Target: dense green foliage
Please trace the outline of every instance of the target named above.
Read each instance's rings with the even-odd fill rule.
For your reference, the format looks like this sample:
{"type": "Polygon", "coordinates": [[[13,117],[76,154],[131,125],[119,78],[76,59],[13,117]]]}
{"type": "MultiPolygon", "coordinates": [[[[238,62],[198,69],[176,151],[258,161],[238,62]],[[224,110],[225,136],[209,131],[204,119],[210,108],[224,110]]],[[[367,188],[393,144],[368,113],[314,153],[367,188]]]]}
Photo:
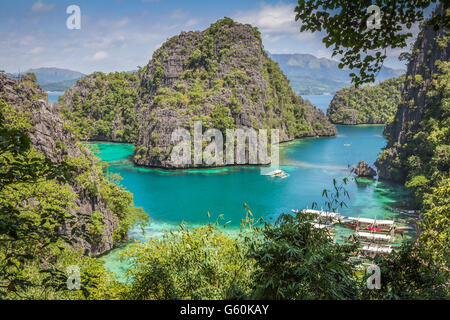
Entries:
{"type": "MultiPolygon", "coordinates": [[[[63,161],[52,160],[38,151],[31,141],[30,136],[34,131],[33,118],[45,104],[41,99],[45,99],[45,93],[35,84],[35,77],[27,75],[16,82],[7,81],[4,75],[0,74],[2,85],[2,96],[12,83],[16,85],[14,89],[23,104],[19,107],[10,105],[0,98],[0,298],[72,298],[76,295],[87,297],[90,293],[88,288],[94,281],[90,275],[83,278],[81,289],[78,293],[67,293],[65,268],[69,260],[76,260],[79,267],[83,265],[90,266],[98,272],[106,273],[98,262],[81,256],[87,252],[73,253],[70,247],[79,246],[80,238],[93,246],[104,241],[102,232],[105,227],[104,214],[106,209],[117,218],[117,224],[112,235],[113,241],[116,245],[127,239],[127,232],[136,222],[145,222],[148,217],[142,210],[133,206],[132,195],[117,184],[117,176],[105,176],[102,165],[94,160],[90,152],[76,142],[74,148],[78,148],[80,156],[74,157],[63,156],[63,161]],[[102,212],[83,212],[77,205],[77,199],[87,195],[104,203],[105,207],[102,212]]],[[[65,126],[68,142],[74,143],[69,137],[74,134],[65,126]]],[[[69,148],[61,142],[57,146],[62,150],[69,148]]],[[[8,99],[15,100],[10,93],[8,99]]],[[[58,126],[56,120],[53,125],[58,126]]]]}
{"type": "Polygon", "coordinates": [[[381,10],[380,28],[367,28],[367,22],[371,13],[366,12],[372,1],[322,0],[299,0],[296,9],[296,20],[302,21],[301,31],[325,32],[324,43],[333,50],[333,56],[340,55],[340,68],[347,67],[351,69],[359,70],[359,74],[354,73],[350,74],[355,85],[359,85],[366,82],[373,82],[377,73],[381,68],[386,57],[386,49],[406,48],[408,38],[412,37],[412,28],[413,24],[423,21],[425,9],[436,3],[441,3],[444,7],[444,14],[434,17],[429,23],[439,28],[439,22],[444,22],[448,27],[449,17],[445,12],[449,7],[448,1],[426,0],[419,1],[399,0],[394,1],[388,0],[378,0],[374,2],[381,10]]]}
{"type": "Polygon", "coordinates": [[[98,72],[78,80],[76,85],[59,98],[59,105],[62,112],[80,134],[83,140],[93,140],[97,139],[124,142],[134,142],[137,138],[137,122],[138,118],[136,108],[138,96],[138,76],[134,73],[119,72],[107,74],[98,72]]]}
{"type": "Polygon", "coordinates": [[[401,93],[405,76],[402,77],[390,79],[373,86],[367,86],[359,88],[351,87],[347,87],[338,91],[331,102],[327,111],[327,115],[330,121],[335,124],[385,124],[393,119],[401,99],[401,93]]]}
{"type": "Polygon", "coordinates": [[[301,299],[387,299],[391,300],[406,299],[444,299],[449,297],[447,281],[449,276],[448,271],[431,262],[432,251],[425,247],[415,244],[405,243],[400,250],[388,256],[377,256],[374,262],[381,270],[381,289],[371,290],[367,288],[366,266],[354,259],[358,246],[357,242],[338,244],[333,241],[326,230],[312,227],[312,217],[302,214],[294,215],[281,215],[274,224],[269,223],[257,224],[248,215],[246,220],[250,226],[245,227],[238,236],[227,236],[218,225],[208,225],[191,229],[181,226],[178,231],[169,233],[159,240],[151,240],[146,243],[137,243],[128,248],[122,257],[131,261],[132,266],[129,272],[129,284],[119,290],[122,298],[135,299],[282,299],[288,300],[301,299]]]}
{"type": "Polygon", "coordinates": [[[422,211],[421,234],[417,243],[425,245],[430,252],[425,263],[431,265],[435,263],[449,270],[449,241],[450,219],[449,201],[450,143],[450,61],[440,61],[448,57],[450,39],[448,29],[443,29],[433,34],[427,26],[419,35],[411,56],[410,72],[407,74],[405,86],[408,90],[404,92],[403,101],[395,118],[385,129],[388,139],[388,144],[377,160],[377,166],[383,170],[385,175],[395,182],[403,183],[415,194],[415,206],[422,211]],[[442,56],[441,60],[435,59],[442,56]]]}
{"type": "Polygon", "coordinates": [[[395,181],[406,181],[406,186],[415,192],[418,206],[422,206],[425,194],[430,193],[432,188],[439,185],[441,181],[449,176],[450,166],[450,109],[449,105],[450,79],[450,62],[441,62],[439,65],[439,72],[435,74],[427,89],[427,106],[420,122],[412,123],[406,136],[408,141],[400,148],[388,148],[381,153],[379,161],[383,162],[387,154],[395,153],[394,159],[389,169],[395,181]]]}
{"type": "Polygon", "coordinates": [[[1,220],[0,229],[0,299],[8,293],[36,285],[29,280],[23,266],[29,261],[42,256],[50,244],[54,244],[65,238],[59,236],[55,228],[61,225],[73,217],[69,216],[64,208],[71,199],[70,191],[65,188],[61,189],[56,180],[63,182],[68,180],[73,169],[65,163],[53,163],[30,148],[31,143],[29,138],[24,132],[31,127],[28,122],[29,114],[24,115],[17,112],[2,100],[0,100],[0,213],[1,220]],[[23,205],[23,202],[32,198],[38,203],[23,205]]]}
{"type": "Polygon", "coordinates": [[[254,238],[250,245],[249,256],[255,260],[254,284],[255,290],[254,297],[258,299],[355,299],[357,295],[357,280],[354,271],[355,263],[351,262],[352,251],[356,251],[356,246],[351,244],[347,245],[334,244],[332,238],[325,230],[316,228],[311,224],[314,218],[298,212],[295,216],[289,215],[281,215],[275,224],[266,224],[261,230],[261,236],[254,238]]]}
{"type": "Polygon", "coordinates": [[[380,267],[381,277],[381,290],[370,290],[363,287],[361,298],[366,299],[408,300],[441,299],[448,299],[450,293],[449,291],[448,280],[450,276],[448,269],[444,268],[434,262],[433,254],[432,250],[419,242],[417,243],[404,243],[400,249],[385,257],[376,256],[373,263],[380,267]]]}
{"type": "Polygon", "coordinates": [[[434,259],[442,265],[450,266],[450,213],[450,177],[440,182],[436,187],[432,188],[431,193],[427,193],[424,197],[424,205],[427,210],[422,223],[423,231],[419,238],[420,242],[427,246],[432,251],[434,259]]]}
{"type": "Polygon", "coordinates": [[[254,262],[246,257],[246,248],[244,243],[238,239],[234,239],[227,236],[214,225],[210,224],[190,230],[182,226],[179,231],[166,233],[161,240],[151,240],[147,243],[136,243],[127,249],[126,256],[131,259],[132,266],[128,272],[133,279],[130,290],[130,299],[221,299],[244,298],[249,296],[250,276],[254,262]]]}

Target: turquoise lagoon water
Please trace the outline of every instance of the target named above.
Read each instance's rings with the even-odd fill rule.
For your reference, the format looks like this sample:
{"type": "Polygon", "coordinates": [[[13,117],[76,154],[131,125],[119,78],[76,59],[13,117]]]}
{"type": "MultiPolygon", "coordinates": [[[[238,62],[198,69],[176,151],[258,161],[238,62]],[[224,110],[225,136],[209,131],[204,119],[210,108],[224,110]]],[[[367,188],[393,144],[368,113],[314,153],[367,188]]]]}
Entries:
{"type": "MultiPolygon", "coordinates": [[[[310,208],[313,202],[323,203],[322,192],[324,188],[331,188],[333,179],[339,180],[350,175],[348,165],[356,165],[361,159],[372,165],[386,142],[382,134],[383,126],[374,125],[362,126],[338,126],[338,135],[334,137],[301,139],[281,145],[281,166],[290,176],[284,179],[261,175],[259,167],[230,167],[224,168],[169,171],[134,167],[131,160],[134,148],[131,144],[94,143],[102,160],[108,162],[110,172],[120,174],[123,178],[122,185],[134,195],[135,205],[142,207],[150,216],[151,222],[146,228],[145,236],[137,229],[130,231],[130,238],[141,240],[150,237],[160,237],[165,230],[176,228],[182,221],[192,226],[215,221],[219,215],[224,215],[222,223],[229,222],[227,229],[236,232],[239,228],[241,219],[245,217],[244,202],[248,205],[256,218],[262,217],[267,221],[272,221],[283,213],[290,213],[292,209],[310,208]],[[209,211],[211,218],[206,217],[209,211]]],[[[405,224],[411,223],[404,217],[399,217],[386,208],[398,201],[408,200],[409,196],[403,188],[372,180],[359,180],[351,179],[346,187],[350,195],[350,199],[346,200],[348,207],[339,211],[345,215],[376,218],[395,218],[405,224]]],[[[113,251],[102,258],[107,269],[116,273],[122,280],[128,266],[126,262],[119,261],[119,254],[122,249],[113,251]]],[[[326,113],[327,102],[333,97],[315,96],[308,96],[313,103],[321,104],[326,113]],[[314,97],[319,97],[318,103],[314,102],[314,97]]],[[[336,225],[338,235],[345,236],[351,234],[351,230],[336,225]]]]}
{"type": "MultiPolygon", "coordinates": [[[[322,192],[324,188],[331,188],[333,179],[339,180],[350,175],[348,166],[356,164],[360,160],[364,160],[371,164],[375,161],[378,153],[385,144],[385,140],[382,136],[383,126],[338,126],[339,133],[337,137],[329,138],[310,138],[298,140],[281,145],[281,166],[290,176],[284,179],[261,175],[259,167],[233,167],[212,169],[167,171],[134,167],[130,160],[133,153],[133,146],[128,144],[96,143],[101,159],[109,163],[109,172],[118,173],[123,177],[122,185],[134,194],[135,205],[142,207],[149,213],[154,225],[177,225],[183,221],[195,225],[214,221],[220,215],[224,216],[225,222],[230,220],[230,227],[238,227],[245,214],[244,203],[249,206],[256,217],[262,217],[266,220],[274,219],[282,213],[290,213],[292,209],[311,207],[313,202],[322,203],[322,192]],[[211,218],[206,218],[209,211],[211,218]]],[[[348,208],[343,208],[341,212],[347,215],[366,217],[386,218],[394,216],[385,206],[400,200],[407,199],[408,195],[402,188],[371,180],[351,180],[346,187],[349,192],[348,208]]],[[[150,235],[153,228],[149,226],[150,235]]]]}
{"type": "Polygon", "coordinates": [[[62,92],[47,92],[48,98],[48,100],[52,103],[54,103],[58,101],[58,97],[62,95],[64,93],[62,92]]]}
{"type": "MultiPolygon", "coordinates": [[[[383,126],[338,126],[339,135],[331,138],[310,138],[298,140],[281,145],[281,168],[291,175],[284,179],[261,175],[258,167],[236,167],[213,169],[167,171],[134,167],[129,159],[133,153],[133,146],[128,144],[96,143],[101,158],[109,163],[109,172],[118,173],[123,177],[122,185],[134,195],[135,205],[142,207],[150,216],[151,222],[146,228],[145,236],[137,229],[130,231],[130,238],[142,240],[149,237],[160,237],[164,231],[175,228],[183,221],[192,226],[215,221],[220,214],[224,215],[223,223],[231,221],[227,228],[231,232],[236,232],[245,213],[243,203],[247,203],[256,218],[262,217],[267,221],[273,220],[282,213],[290,213],[292,209],[302,209],[311,206],[313,202],[322,203],[322,192],[324,188],[331,188],[333,178],[339,180],[349,175],[348,165],[356,164],[360,160],[364,160],[371,164],[376,160],[377,155],[385,144],[385,140],[382,135],[383,126]],[[212,218],[206,217],[209,211],[212,218]]],[[[408,195],[403,188],[371,180],[359,180],[351,179],[346,187],[350,195],[350,199],[346,201],[349,207],[339,211],[346,215],[375,218],[379,219],[396,217],[397,221],[407,224],[408,218],[398,217],[386,208],[396,202],[407,200],[408,195]]],[[[128,263],[119,261],[120,249],[112,252],[102,258],[107,269],[116,273],[123,280],[128,263]]],[[[348,236],[353,231],[336,225],[338,236],[348,236]]]]}

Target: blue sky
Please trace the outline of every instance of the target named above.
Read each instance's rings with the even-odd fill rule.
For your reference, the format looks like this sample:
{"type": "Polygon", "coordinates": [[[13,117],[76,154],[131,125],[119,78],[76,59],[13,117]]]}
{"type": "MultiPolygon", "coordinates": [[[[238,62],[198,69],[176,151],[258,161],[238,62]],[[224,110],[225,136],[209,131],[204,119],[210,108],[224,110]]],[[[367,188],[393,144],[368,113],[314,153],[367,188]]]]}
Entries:
{"type": "MultiPolygon", "coordinates": [[[[148,63],[154,50],[169,38],[183,31],[203,30],[218,19],[227,16],[243,23],[249,23],[258,27],[262,33],[264,48],[272,53],[310,53],[320,57],[331,57],[331,52],[323,45],[320,34],[299,33],[300,23],[294,20],[294,9],[296,1],[266,1],[235,0],[219,1],[213,0],[203,1],[183,0],[58,0],[14,0],[0,2],[0,69],[10,72],[16,72],[39,67],[52,67],[67,68],[87,73],[98,71],[108,72],[115,71],[133,70],[148,63]],[[82,18],[81,30],[68,30],[65,25],[67,20],[66,7],[74,4],[80,6],[82,18]]],[[[385,64],[397,68],[402,66],[395,57],[402,51],[395,51],[385,64]]]]}

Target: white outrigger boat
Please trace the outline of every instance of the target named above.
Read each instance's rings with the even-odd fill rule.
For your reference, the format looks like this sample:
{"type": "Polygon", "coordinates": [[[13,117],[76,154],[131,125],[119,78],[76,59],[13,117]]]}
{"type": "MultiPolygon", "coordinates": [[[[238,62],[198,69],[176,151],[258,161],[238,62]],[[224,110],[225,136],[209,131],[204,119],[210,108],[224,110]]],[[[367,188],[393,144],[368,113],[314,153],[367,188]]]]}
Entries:
{"type": "Polygon", "coordinates": [[[396,226],[394,220],[381,220],[366,218],[346,217],[341,223],[353,229],[373,231],[374,232],[391,232],[393,229],[395,233],[402,233],[412,229],[409,227],[400,227],[396,226]]]}
{"type": "Polygon", "coordinates": [[[364,245],[361,249],[361,251],[363,255],[372,256],[372,257],[378,255],[378,254],[385,255],[391,254],[393,250],[391,246],[382,246],[371,244],[367,245],[364,245]]]}
{"type": "Polygon", "coordinates": [[[347,220],[358,223],[358,225],[363,226],[368,226],[366,225],[381,227],[386,227],[390,228],[394,226],[396,221],[392,220],[380,220],[368,218],[363,218],[347,217],[347,220]]]}
{"type": "Polygon", "coordinates": [[[340,222],[343,217],[338,213],[333,212],[329,212],[321,210],[307,209],[301,210],[296,210],[292,209],[291,211],[294,213],[298,213],[301,212],[305,214],[310,214],[315,215],[317,216],[319,220],[323,221],[324,220],[333,224],[340,222]]]}
{"type": "Polygon", "coordinates": [[[275,177],[285,178],[289,176],[289,174],[288,174],[284,171],[280,169],[278,169],[274,171],[269,173],[268,175],[272,175],[270,176],[275,177]]]}
{"type": "Polygon", "coordinates": [[[384,234],[373,233],[367,232],[356,232],[355,235],[358,239],[365,240],[367,240],[377,242],[393,242],[395,239],[395,237],[390,235],[384,234]]]}

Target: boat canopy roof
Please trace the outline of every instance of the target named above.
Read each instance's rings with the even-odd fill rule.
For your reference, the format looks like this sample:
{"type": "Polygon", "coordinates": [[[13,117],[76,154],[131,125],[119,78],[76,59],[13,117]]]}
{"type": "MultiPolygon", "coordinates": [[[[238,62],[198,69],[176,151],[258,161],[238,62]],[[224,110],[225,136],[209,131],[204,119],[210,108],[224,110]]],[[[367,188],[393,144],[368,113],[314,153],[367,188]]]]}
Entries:
{"type": "Polygon", "coordinates": [[[312,223],[312,225],[314,228],[321,229],[327,228],[329,226],[322,224],[312,223]]]}
{"type": "Polygon", "coordinates": [[[310,209],[306,209],[302,211],[305,213],[311,214],[315,214],[324,217],[329,217],[333,218],[338,217],[341,215],[339,214],[334,212],[330,212],[317,210],[310,209]]]}
{"type": "Polygon", "coordinates": [[[385,225],[394,225],[394,221],[392,220],[381,220],[366,218],[360,218],[352,217],[348,217],[349,220],[356,221],[362,223],[368,224],[385,225]]]}
{"type": "Polygon", "coordinates": [[[357,237],[369,239],[378,240],[384,240],[389,241],[393,238],[389,235],[381,234],[370,233],[366,232],[357,232],[356,235],[357,237]]]}
{"type": "Polygon", "coordinates": [[[393,248],[387,247],[371,246],[367,245],[360,248],[364,251],[374,252],[379,253],[391,253],[393,248]]]}

